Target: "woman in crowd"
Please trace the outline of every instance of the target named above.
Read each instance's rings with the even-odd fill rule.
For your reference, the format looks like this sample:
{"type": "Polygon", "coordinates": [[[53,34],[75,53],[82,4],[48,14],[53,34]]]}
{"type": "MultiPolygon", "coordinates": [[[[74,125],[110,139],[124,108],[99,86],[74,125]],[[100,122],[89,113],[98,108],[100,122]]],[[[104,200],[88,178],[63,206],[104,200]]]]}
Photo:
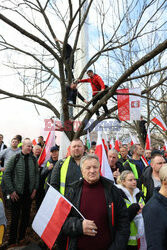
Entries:
{"type": "Polygon", "coordinates": [[[144,226],[142,214],[142,209],[144,205],[143,195],[141,191],[137,188],[137,182],[132,171],[127,170],[122,172],[119,178],[119,183],[117,186],[120,190],[122,196],[125,202],[128,209],[129,218],[130,222],[130,235],[128,243],[127,250],[138,250],[140,246],[140,249],[145,250],[146,248],[145,244],[144,231],[144,226]]]}

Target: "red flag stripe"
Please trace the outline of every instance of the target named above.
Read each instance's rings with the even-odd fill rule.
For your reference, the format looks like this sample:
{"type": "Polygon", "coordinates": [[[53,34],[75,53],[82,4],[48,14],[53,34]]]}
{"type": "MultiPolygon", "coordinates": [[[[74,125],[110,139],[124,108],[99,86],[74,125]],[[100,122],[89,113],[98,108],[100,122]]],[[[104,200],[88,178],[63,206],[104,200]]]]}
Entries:
{"type": "Polygon", "coordinates": [[[41,236],[42,240],[47,244],[50,249],[52,248],[55,242],[55,237],[56,239],[58,235],[64,222],[68,215],[71,209],[71,205],[62,197],[61,196],[54,211],[42,235],[41,236]],[[56,228],[55,226],[56,224],[56,228]]]}
{"type": "Polygon", "coordinates": [[[165,131],[167,130],[164,126],[162,122],[155,117],[155,118],[152,119],[152,121],[156,124],[162,129],[165,131]]]}
{"type": "MultiPolygon", "coordinates": [[[[119,119],[123,121],[126,120],[130,120],[130,114],[129,105],[130,101],[129,99],[129,95],[117,95],[118,109],[118,115],[119,119]]],[[[129,89],[120,89],[116,91],[119,93],[129,93],[129,89]]]]}

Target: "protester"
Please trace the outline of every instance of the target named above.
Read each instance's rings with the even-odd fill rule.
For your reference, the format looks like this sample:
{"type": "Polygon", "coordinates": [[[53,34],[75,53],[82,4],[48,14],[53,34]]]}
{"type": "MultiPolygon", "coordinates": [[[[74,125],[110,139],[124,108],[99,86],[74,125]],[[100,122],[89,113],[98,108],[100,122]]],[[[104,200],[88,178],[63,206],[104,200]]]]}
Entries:
{"type": "Polygon", "coordinates": [[[70,145],[70,150],[71,156],[67,157],[65,160],[61,160],[57,162],[52,172],[50,184],[54,187],[64,195],[67,191],[68,193],[68,185],[73,182],[79,180],[82,175],[81,173],[80,166],[80,161],[84,153],[84,147],[83,142],[79,139],[73,139],[70,145]]]}
{"type": "Polygon", "coordinates": [[[109,150],[108,153],[108,162],[112,171],[114,179],[115,179],[116,182],[117,179],[119,175],[120,177],[120,173],[124,170],[122,165],[119,161],[118,163],[118,153],[114,148],[113,150],[109,150]]]}
{"type": "Polygon", "coordinates": [[[128,170],[132,171],[134,175],[137,180],[139,179],[145,166],[142,160],[141,161],[141,156],[142,156],[144,152],[143,148],[139,145],[133,144],[130,149],[130,150],[132,154],[132,158],[127,159],[127,160],[124,164],[124,170],[128,170]]]}
{"type": "Polygon", "coordinates": [[[122,165],[125,161],[126,162],[127,159],[129,159],[128,154],[128,148],[125,146],[121,146],[123,147],[120,147],[119,155],[118,156],[119,160],[118,160],[122,165]]]}
{"type": "Polygon", "coordinates": [[[41,146],[42,150],[45,145],[45,142],[43,136],[39,136],[38,138],[38,142],[37,145],[41,146]]]}
{"type": "Polygon", "coordinates": [[[4,169],[9,159],[14,155],[20,152],[21,150],[22,149],[18,148],[18,140],[14,137],[11,141],[11,146],[3,150],[0,154],[0,159],[3,158],[4,160],[4,169]]]}
{"type": "Polygon", "coordinates": [[[153,194],[153,192],[154,188],[162,186],[161,185],[159,174],[159,172],[162,166],[165,162],[165,161],[164,157],[160,154],[156,155],[154,155],[151,159],[151,161],[150,166],[146,168],[144,172],[142,174],[139,181],[139,186],[141,190],[142,190],[144,194],[144,199],[146,203],[149,199],[150,199],[153,194]]]}
{"type": "MultiPolygon", "coordinates": [[[[125,202],[128,209],[129,219],[131,224],[130,225],[130,235],[128,243],[127,250],[138,250],[138,238],[142,238],[144,235],[144,224],[142,214],[141,214],[143,206],[145,205],[143,197],[143,193],[137,188],[137,184],[136,180],[132,171],[126,170],[121,173],[120,178],[121,184],[116,186],[120,189],[120,191],[121,195],[125,202]]],[[[143,247],[142,250],[144,250],[143,247]]]]}
{"type": "Polygon", "coordinates": [[[41,153],[42,148],[41,147],[40,145],[36,145],[35,146],[34,145],[32,150],[33,154],[36,158],[38,160],[41,153]]]}
{"type": "Polygon", "coordinates": [[[90,154],[95,154],[95,150],[94,147],[91,147],[88,152],[90,154]]]}
{"type": "Polygon", "coordinates": [[[0,197],[0,249],[1,247],[3,242],[3,238],[5,230],[5,228],[7,225],[7,221],[4,208],[2,199],[0,197]]]}
{"type": "MultiPolygon", "coordinates": [[[[77,97],[83,101],[83,102],[88,103],[86,99],[81,95],[77,89],[77,82],[72,82],[71,84],[66,86],[66,94],[67,102],[70,104],[74,104],[74,105],[76,104],[76,100],[77,96],[79,96],[77,97]]],[[[68,104],[69,117],[70,121],[73,121],[73,106],[69,105],[68,104]]],[[[64,117],[63,110],[61,110],[60,115],[60,119],[63,126],[64,124],[64,117]]]]}
{"type": "Polygon", "coordinates": [[[144,154],[146,159],[149,165],[151,161],[151,150],[145,150],[145,153],[144,154]]]}
{"type": "Polygon", "coordinates": [[[147,245],[147,250],[166,250],[167,248],[167,165],[165,164],[166,165],[162,166],[159,172],[159,177],[161,182],[161,186],[160,191],[158,187],[154,193],[152,198],[151,198],[143,209],[143,213],[145,228],[146,237],[147,245]]]}
{"type": "MultiPolygon", "coordinates": [[[[74,80],[73,70],[74,68],[74,54],[72,54],[72,49],[71,45],[67,43],[65,46],[64,50],[65,62],[66,65],[65,65],[65,74],[66,80],[68,80],[69,72],[68,73],[68,68],[66,66],[67,64],[68,65],[71,72],[72,80],[74,80]],[[71,63],[70,61],[71,58],[71,63]]],[[[61,42],[59,43],[64,44],[64,42],[60,40],[58,40],[55,36],[55,41],[57,42],[61,42]]]]}
{"type": "Polygon", "coordinates": [[[81,161],[81,171],[84,178],[70,185],[69,194],[68,192],[67,197],[81,213],[85,219],[82,219],[78,213],[72,208],[70,215],[66,220],[61,231],[70,237],[69,242],[68,249],[89,250],[115,250],[117,249],[122,250],[126,248],[129,236],[129,223],[127,211],[125,204],[119,193],[118,189],[114,186],[113,182],[103,177],[100,177],[100,164],[97,155],[85,155],[81,161]]]}
{"type": "Polygon", "coordinates": [[[54,167],[55,167],[56,162],[57,164],[59,153],[59,146],[56,145],[56,146],[51,147],[50,152],[50,158],[47,162],[45,166],[42,170],[41,174],[42,178],[44,178],[45,182],[44,186],[45,185],[44,189],[47,190],[47,183],[51,184],[50,183],[51,175],[54,167]]]}
{"type": "Polygon", "coordinates": [[[15,136],[18,141],[18,148],[22,148],[22,136],[18,134],[18,135],[15,136]]]}
{"type": "Polygon", "coordinates": [[[15,243],[22,243],[24,240],[27,226],[29,221],[31,205],[32,200],[35,198],[36,192],[38,188],[39,182],[39,176],[37,163],[31,152],[32,148],[32,144],[30,139],[24,139],[22,146],[22,150],[20,154],[19,152],[19,157],[16,155],[11,157],[7,163],[5,173],[3,178],[6,192],[10,195],[11,203],[11,221],[8,245],[13,246],[18,245],[15,243]],[[16,157],[17,157],[17,162],[15,162],[16,157]]]}
{"type": "Polygon", "coordinates": [[[141,116],[139,123],[139,128],[143,143],[145,145],[146,140],[147,132],[146,126],[145,126],[147,122],[146,119],[145,121],[143,116],[141,116]]]}
{"type": "MultiPolygon", "coordinates": [[[[93,102],[93,106],[106,94],[105,85],[101,77],[93,72],[92,70],[88,70],[87,73],[89,77],[90,78],[86,79],[78,80],[78,82],[87,82],[91,83],[92,91],[92,97],[94,97],[93,102]],[[96,95],[100,92],[101,92],[101,94],[97,96],[96,95]],[[95,97],[96,96],[96,99],[95,97]]],[[[109,111],[105,102],[102,106],[103,106],[104,111],[107,116],[109,116],[109,111]]],[[[97,119],[100,115],[99,110],[96,111],[97,119]]]]}
{"type": "Polygon", "coordinates": [[[0,152],[7,148],[8,147],[4,144],[3,140],[3,136],[4,135],[0,134],[0,152]]]}

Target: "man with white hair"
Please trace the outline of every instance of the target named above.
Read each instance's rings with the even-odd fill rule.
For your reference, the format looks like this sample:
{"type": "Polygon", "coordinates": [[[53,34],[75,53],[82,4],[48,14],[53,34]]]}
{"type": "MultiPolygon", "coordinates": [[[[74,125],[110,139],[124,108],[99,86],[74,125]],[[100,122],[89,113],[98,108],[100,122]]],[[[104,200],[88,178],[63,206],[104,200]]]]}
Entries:
{"type": "Polygon", "coordinates": [[[144,219],[145,229],[146,238],[147,244],[147,250],[166,250],[167,248],[167,164],[165,164],[160,168],[159,172],[159,176],[161,183],[161,189],[157,188],[154,193],[153,196],[145,206],[142,211],[144,219]]]}
{"type": "Polygon", "coordinates": [[[72,208],[71,212],[64,224],[62,230],[63,233],[70,237],[69,240],[68,250],[78,249],[87,250],[125,250],[126,248],[129,236],[129,230],[130,226],[126,206],[117,188],[112,181],[100,176],[100,165],[98,157],[95,155],[87,155],[82,157],[80,165],[83,178],[70,185],[67,197],[80,211],[85,219],[84,219],[72,208]]]}

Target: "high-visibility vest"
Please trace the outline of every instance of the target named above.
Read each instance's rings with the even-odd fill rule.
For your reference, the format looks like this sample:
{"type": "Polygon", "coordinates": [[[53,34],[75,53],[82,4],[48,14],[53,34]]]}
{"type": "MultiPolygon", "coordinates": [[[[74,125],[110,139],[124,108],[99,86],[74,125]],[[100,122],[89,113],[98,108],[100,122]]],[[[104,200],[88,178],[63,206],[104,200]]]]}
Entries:
{"type": "MultiPolygon", "coordinates": [[[[48,177],[45,178],[44,189],[46,189],[47,185],[48,177]]],[[[50,161],[47,161],[46,165],[47,169],[50,165],[51,164],[50,161]]]]}
{"type": "Polygon", "coordinates": [[[142,191],[144,195],[144,199],[146,199],[147,193],[147,188],[143,183],[142,185],[142,191]]]}
{"type": "Polygon", "coordinates": [[[3,172],[1,170],[0,172],[0,186],[2,182],[2,180],[3,172]]]}
{"type": "Polygon", "coordinates": [[[128,162],[132,171],[134,175],[136,180],[138,180],[139,177],[138,174],[136,166],[133,162],[132,164],[128,159],[123,163],[123,167],[127,161],[128,162]]]}
{"type": "MultiPolygon", "coordinates": [[[[137,239],[137,235],[138,231],[134,221],[133,220],[130,224],[130,236],[128,241],[128,245],[134,246],[138,245],[137,239]]],[[[132,204],[129,200],[125,199],[124,200],[126,203],[127,208],[132,204]]],[[[142,197],[140,197],[139,202],[140,203],[144,204],[143,205],[143,206],[145,205],[144,201],[142,197]]]]}
{"type": "Polygon", "coordinates": [[[62,165],[60,172],[60,192],[63,196],[65,192],[65,185],[67,172],[71,156],[69,156],[69,158],[68,156],[62,165]]]}

